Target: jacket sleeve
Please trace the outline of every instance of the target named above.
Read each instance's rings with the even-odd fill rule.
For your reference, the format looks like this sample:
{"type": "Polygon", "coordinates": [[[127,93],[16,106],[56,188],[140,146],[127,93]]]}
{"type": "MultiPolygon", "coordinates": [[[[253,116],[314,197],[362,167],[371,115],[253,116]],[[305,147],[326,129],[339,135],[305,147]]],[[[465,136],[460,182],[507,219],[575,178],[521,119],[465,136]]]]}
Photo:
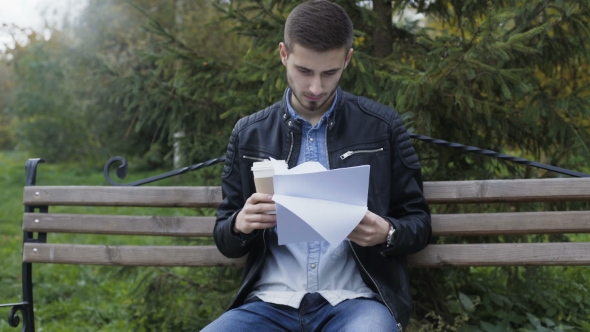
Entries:
{"type": "Polygon", "coordinates": [[[238,136],[240,121],[234,128],[231,135],[226,154],[225,164],[222,173],[222,194],[223,198],[217,210],[215,227],[214,228],[214,239],[217,247],[224,256],[231,258],[236,258],[244,256],[249,252],[252,242],[259,235],[259,231],[255,231],[247,235],[234,233],[233,229],[236,217],[243,207],[246,201],[242,183],[242,176],[239,163],[238,136]]]}
{"type": "Polygon", "coordinates": [[[387,255],[408,255],[422,250],[429,244],[432,232],[430,211],[423,193],[423,185],[421,167],[408,133],[400,117],[395,113],[392,127],[391,144],[391,197],[388,213],[384,218],[393,225],[395,232],[393,245],[388,248],[383,247],[382,254],[387,255]]]}

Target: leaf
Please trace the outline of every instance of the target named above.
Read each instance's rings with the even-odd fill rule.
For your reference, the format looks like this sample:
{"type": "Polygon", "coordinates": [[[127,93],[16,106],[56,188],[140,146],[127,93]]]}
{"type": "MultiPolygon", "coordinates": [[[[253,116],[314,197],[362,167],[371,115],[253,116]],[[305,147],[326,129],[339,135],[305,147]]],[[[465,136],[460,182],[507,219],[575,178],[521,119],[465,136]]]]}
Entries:
{"type": "Polygon", "coordinates": [[[484,321],[480,322],[480,325],[484,331],[489,332],[502,332],[506,331],[504,329],[500,327],[484,321]]]}
{"type": "Polygon", "coordinates": [[[464,325],[460,327],[459,327],[457,331],[458,332],[481,332],[483,331],[479,328],[475,326],[471,325],[464,325]]]}
{"type": "Polygon", "coordinates": [[[553,322],[553,321],[548,318],[543,318],[543,321],[544,319],[546,325],[548,326],[546,327],[553,327],[557,325],[553,322]]]}
{"type": "Polygon", "coordinates": [[[541,325],[541,320],[535,316],[529,313],[526,313],[527,318],[528,318],[530,323],[534,325],[537,330],[537,331],[542,332],[548,331],[548,329],[547,329],[541,325]]]}
{"type": "Polygon", "coordinates": [[[470,312],[474,310],[474,305],[472,301],[468,296],[461,292],[459,292],[459,298],[462,305],[466,310],[470,312]]]}

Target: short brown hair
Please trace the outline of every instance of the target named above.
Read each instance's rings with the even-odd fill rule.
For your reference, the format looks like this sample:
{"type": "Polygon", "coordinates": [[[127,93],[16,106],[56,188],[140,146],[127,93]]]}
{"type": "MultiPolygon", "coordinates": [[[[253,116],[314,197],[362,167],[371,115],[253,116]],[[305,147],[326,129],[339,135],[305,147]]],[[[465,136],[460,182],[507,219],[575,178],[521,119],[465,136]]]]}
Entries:
{"type": "Polygon", "coordinates": [[[346,47],[346,51],[352,47],[353,39],[353,26],[350,18],[343,8],[336,4],[326,0],[308,0],[295,7],[288,17],[285,26],[284,38],[288,51],[292,52],[292,47],[296,44],[318,52],[323,52],[346,47]]]}

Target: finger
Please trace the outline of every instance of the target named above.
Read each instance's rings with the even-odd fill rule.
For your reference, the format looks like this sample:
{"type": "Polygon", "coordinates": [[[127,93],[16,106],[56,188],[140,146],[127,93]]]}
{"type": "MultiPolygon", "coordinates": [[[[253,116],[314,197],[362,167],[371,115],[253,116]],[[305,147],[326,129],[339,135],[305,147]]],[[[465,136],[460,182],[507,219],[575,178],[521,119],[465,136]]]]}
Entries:
{"type": "Polygon", "coordinates": [[[247,203],[255,205],[256,204],[265,202],[268,203],[273,203],[272,199],[272,195],[270,195],[262,193],[255,193],[250,196],[246,202],[247,203]]]}
{"type": "Polygon", "coordinates": [[[260,214],[245,214],[236,221],[235,227],[237,231],[247,234],[251,233],[254,229],[263,229],[273,227],[276,225],[276,215],[260,214]]]}
{"type": "Polygon", "coordinates": [[[276,223],[276,215],[264,214],[251,214],[245,216],[245,221],[248,223],[276,223]]]}
{"type": "Polygon", "coordinates": [[[367,211],[366,213],[359,224],[368,225],[372,225],[376,223],[376,217],[378,217],[378,216],[370,211],[367,211]]]}
{"type": "Polygon", "coordinates": [[[258,214],[262,214],[272,212],[276,212],[276,205],[273,203],[257,203],[259,204],[251,205],[253,204],[248,204],[244,207],[245,213],[249,215],[254,214],[254,215],[258,214]]]}
{"type": "Polygon", "coordinates": [[[277,224],[275,223],[252,223],[248,225],[250,226],[250,228],[254,230],[255,229],[265,229],[273,227],[277,224]]]}
{"type": "Polygon", "coordinates": [[[358,236],[363,236],[367,234],[370,230],[370,225],[368,225],[365,223],[360,223],[354,228],[352,233],[353,233],[358,236]]]}
{"type": "Polygon", "coordinates": [[[348,236],[349,240],[359,245],[364,247],[367,246],[366,242],[362,237],[354,236],[348,236]]]}

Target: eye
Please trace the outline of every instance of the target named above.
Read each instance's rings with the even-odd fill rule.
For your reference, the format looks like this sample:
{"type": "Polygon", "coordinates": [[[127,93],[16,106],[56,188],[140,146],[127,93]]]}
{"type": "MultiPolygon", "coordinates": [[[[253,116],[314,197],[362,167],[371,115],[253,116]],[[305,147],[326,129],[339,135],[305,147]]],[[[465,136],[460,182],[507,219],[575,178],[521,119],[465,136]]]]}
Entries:
{"type": "Polygon", "coordinates": [[[326,71],[328,72],[324,72],[324,75],[328,76],[332,76],[332,75],[336,74],[337,71],[326,71]]]}
{"type": "Polygon", "coordinates": [[[299,68],[298,67],[298,71],[304,74],[309,74],[311,71],[309,69],[299,68]]]}

